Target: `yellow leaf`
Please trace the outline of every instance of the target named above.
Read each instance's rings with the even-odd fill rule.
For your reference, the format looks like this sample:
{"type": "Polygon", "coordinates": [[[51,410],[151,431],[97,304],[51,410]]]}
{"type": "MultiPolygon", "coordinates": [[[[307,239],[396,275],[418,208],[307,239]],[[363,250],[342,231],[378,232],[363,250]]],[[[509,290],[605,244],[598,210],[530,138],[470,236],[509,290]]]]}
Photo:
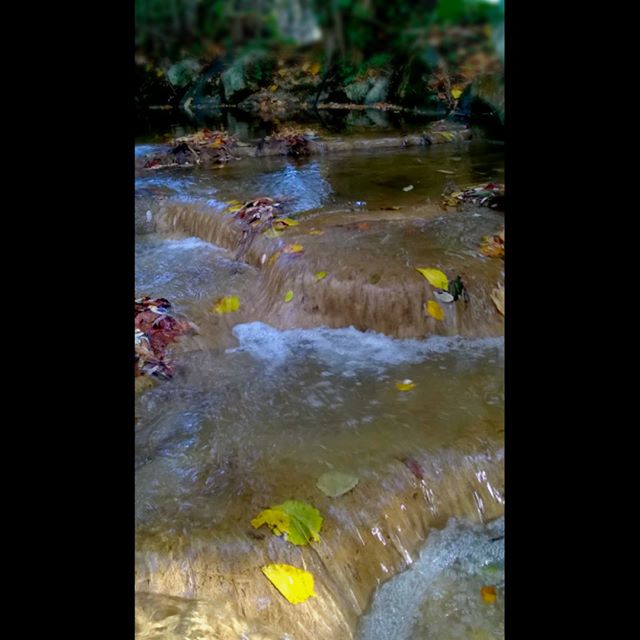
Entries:
{"type": "Polygon", "coordinates": [[[314,579],[311,573],[293,566],[284,564],[272,564],[261,567],[262,572],[276,588],[290,603],[295,604],[306,601],[309,597],[314,596],[314,579]]]}
{"type": "Polygon", "coordinates": [[[427,314],[433,317],[437,320],[444,320],[444,313],[437,301],[430,300],[425,304],[425,309],[427,314]]]}
{"type": "Polygon", "coordinates": [[[447,290],[448,286],[448,280],[445,274],[441,271],[437,269],[429,268],[416,268],[416,270],[422,274],[429,282],[433,286],[443,290],[447,290]]]}
{"type": "Polygon", "coordinates": [[[483,586],[480,591],[481,591],[481,595],[484,602],[488,604],[491,604],[495,602],[497,597],[496,592],[496,588],[493,586],[483,586]]]}
{"type": "Polygon", "coordinates": [[[320,271],[315,273],[315,277],[316,281],[319,281],[323,279],[327,276],[327,272],[325,271],[320,271]]]}
{"type": "Polygon", "coordinates": [[[240,210],[241,208],[242,210],[243,205],[239,204],[237,205],[233,205],[227,208],[227,211],[230,212],[235,212],[240,210]]]}
{"type": "Polygon", "coordinates": [[[253,519],[251,520],[251,524],[254,528],[258,528],[264,524],[267,524],[273,531],[277,535],[283,535],[289,530],[291,525],[289,516],[278,507],[268,509],[264,510],[253,519]]]}
{"type": "Polygon", "coordinates": [[[324,234],[324,231],[314,229],[310,231],[309,230],[308,235],[315,235],[319,236],[324,234]]]}
{"type": "Polygon", "coordinates": [[[289,244],[291,245],[287,245],[283,250],[283,253],[288,254],[300,253],[304,251],[303,245],[299,244],[289,244]]]}
{"type": "Polygon", "coordinates": [[[306,545],[313,541],[320,541],[319,533],[323,523],[323,519],[319,511],[311,505],[302,501],[288,500],[281,504],[273,506],[261,512],[251,523],[256,529],[266,523],[276,535],[284,535],[286,540],[295,545],[306,545]]]}
{"type": "Polygon", "coordinates": [[[299,225],[298,221],[288,218],[280,218],[273,221],[273,226],[279,229],[283,229],[290,226],[294,226],[299,225]]]}
{"type": "Polygon", "coordinates": [[[416,385],[413,381],[409,379],[406,379],[401,382],[397,382],[395,386],[400,391],[408,391],[413,389],[416,385]]]}
{"type": "Polygon", "coordinates": [[[293,291],[292,290],[288,290],[284,297],[284,302],[289,302],[293,299],[294,295],[293,291]]]}
{"type": "Polygon", "coordinates": [[[272,228],[267,230],[262,234],[266,237],[269,238],[277,238],[283,235],[282,231],[277,230],[277,229],[272,228]]]}
{"type": "Polygon", "coordinates": [[[463,92],[463,90],[457,87],[453,87],[451,91],[451,95],[455,101],[456,100],[459,99],[463,92]]]}
{"type": "Polygon", "coordinates": [[[277,91],[278,87],[278,85],[276,84],[272,84],[270,87],[270,91],[274,92],[277,91]]]}
{"type": "Polygon", "coordinates": [[[216,300],[211,310],[216,313],[220,314],[234,312],[238,311],[240,306],[240,302],[238,296],[232,295],[222,297],[216,300]]]}
{"type": "Polygon", "coordinates": [[[317,75],[321,69],[321,64],[316,62],[311,65],[309,69],[309,73],[312,75],[317,75]]]}
{"type": "Polygon", "coordinates": [[[280,256],[282,252],[280,251],[275,251],[270,257],[267,263],[267,266],[271,266],[277,261],[280,256]]]}

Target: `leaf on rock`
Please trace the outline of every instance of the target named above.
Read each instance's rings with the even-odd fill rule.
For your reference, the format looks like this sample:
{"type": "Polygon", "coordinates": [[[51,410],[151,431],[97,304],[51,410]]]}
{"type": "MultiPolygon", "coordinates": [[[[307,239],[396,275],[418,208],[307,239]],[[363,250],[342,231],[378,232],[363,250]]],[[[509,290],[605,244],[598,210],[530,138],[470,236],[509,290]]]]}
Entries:
{"type": "Polygon", "coordinates": [[[286,540],[296,545],[305,545],[312,541],[320,541],[319,532],[322,526],[323,519],[318,510],[311,505],[301,501],[290,500],[263,511],[251,521],[252,527],[257,528],[266,523],[276,535],[284,535],[286,540]]]}
{"type": "Polygon", "coordinates": [[[262,572],[267,578],[288,601],[293,604],[304,602],[310,597],[315,595],[314,590],[314,578],[311,573],[288,564],[272,564],[261,567],[262,572]]]}
{"type": "Polygon", "coordinates": [[[417,268],[416,266],[416,270],[422,274],[429,282],[433,286],[439,289],[447,290],[448,286],[448,280],[445,274],[441,271],[437,269],[429,268],[417,268]]]}
{"type": "Polygon", "coordinates": [[[495,586],[486,585],[488,586],[483,586],[480,590],[483,601],[488,604],[491,604],[495,602],[497,597],[496,590],[495,586]]]}
{"type": "Polygon", "coordinates": [[[355,487],[359,481],[358,477],[337,471],[330,471],[321,475],[316,484],[319,489],[328,496],[334,498],[345,494],[355,487]]]}
{"type": "Polygon", "coordinates": [[[284,296],[284,302],[289,302],[293,299],[294,295],[293,291],[292,290],[288,290],[284,296]]]}
{"type": "Polygon", "coordinates": [[[325,271],[319,271],[314,274],[315,276],[316,281],[319,281],[327,277],[327,272],[325,271]]]}
{"type": "Polygon", "coordinates": [[[457,87],[453,87],[451,90],[451,95],[454,100],[458,100],[462,94],[463,90],[457,87]]]}
{"type": "Polygon", "coordinates": [[[425,306],[426,313],[431,316],[437,320],[444,320],[444,313],[440,305],[436,301],[428,300],[425,306]]]}
{"type": "Polygon", "coordinates": [[[397,382],[395,386],[400,391],[408,391],[413,389],[417,385],[410,379],[406,379],[401,382],[397,382]]]}
{"type": "Polygon", "coordinates": [[[212,311],[219,314],[235,312],[240,308],[240,304],[239,297],[235,295],[231,295],[222,297],[215,301],[213,306],[212,311]]]}

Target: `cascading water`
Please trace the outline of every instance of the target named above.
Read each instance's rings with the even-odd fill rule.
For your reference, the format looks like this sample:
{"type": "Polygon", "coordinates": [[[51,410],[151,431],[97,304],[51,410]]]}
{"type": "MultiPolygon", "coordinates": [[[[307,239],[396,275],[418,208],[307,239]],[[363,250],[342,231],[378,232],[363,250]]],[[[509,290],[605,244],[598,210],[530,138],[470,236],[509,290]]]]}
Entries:
{"type": "Polygon", "coordinates": [[[504,350],[501,319],[487,296],[486,287],[501,277],[502,265],[476,251],[481,235],[496,231],[503,218],[493,211],[441,212],[424,201],[439,194],[447,177],[436,169],[457,170],[460,182],[500,180],[501,156],[489,147],[466,143],[461,147],[353,154],[348,157],[320,157],[297,164],[282,158],[248,159],[223,169],[179,169],[138,174],[142,223],[136,242],[136,294],[167,298],[198,327],[198,334],[184,337],[170,349],[176,375],[136,397],[136,630],[139,640],[189,638],[330,640],[388,638],[502,638],[503,390],[504,350]],[[260,261],[264,250],[278,250],[280,240],[257,239],[243,263],[233,259],[237,237],[223,214],[229,200],[247,200],[261,195],[290,197],[288,213],[301,223],[284,234],[305,246],[304,254],[269,265],[260,261]],[[298,548],[249,523],[262,509],[289,499],[308,501],[324,516],[320,542],[298,548]],[[461,300],[454,319],[444,319],[445,329],[397,306],[420,309],[429,286],[413,266],[435,266],[451,272],[464,267],[472,299],[466,312],[461,300]],[[315,596],[298,605],[289,604],[260,573],[261,565],[283,562],[309,570],[315,577],[315,596]],[[358,485],[342,497],[330,498],[317,488],[318,477],[330,469],[357,475],[358,485]],[[219,316],[211,311],[214,299],[234,293],[242,303],[238,312],[219,316]],[[488,584],[496,588],[496,602],[483,602],[479,590],[488,584]],[[416,388],[402,393],[395,384],[409,378],[416,388]],[[309,277],[321,268],[329,275],[319,283],[309,277]],[[296,293],[289,303],[281,297],[288,288],[296,293]]]}

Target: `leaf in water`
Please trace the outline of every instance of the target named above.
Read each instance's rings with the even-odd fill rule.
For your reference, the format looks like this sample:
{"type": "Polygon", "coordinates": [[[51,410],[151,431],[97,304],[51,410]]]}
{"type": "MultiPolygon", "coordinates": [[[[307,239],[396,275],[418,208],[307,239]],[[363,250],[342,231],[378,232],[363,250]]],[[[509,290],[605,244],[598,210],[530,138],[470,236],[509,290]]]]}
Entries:
{"type": "Polygon", "coordinates": [[[483,601],[488,604],[493,604],[496,600],[496,590],[495,586],[486,585],[482,587],[480,591],[483,601]]]}
{"type": "Polygon", "coordinates": [[[284,535],[290,528],[290,519],[288,515],[280,509],[276,507],[264,510],[250,522],[254,528],[258,528],[264,524],[268,525],[276,535],[284,535]]]}
{"type": "Polygon", "coordinates": [[[277,238],[283,235],[282,231],[279,231],[274,228],[273,228],[266,230],[263,234],[265,237],[270,238],[277,238]]]}
{"type": "Polygon", "coordinates": [[[405,187],[404,186],[403,191],[407,192],[412,190],[414,187],[413,185],[409,185],[405,187]]]}
{"type": "Polygon", "coordinates": [[[261,512],[251,523],[255,529],[266,523],[276,535],[284,534],[286,540],[296,545],[305,545],[312,541],[320,541],[319,532],[322,525],[323,519],[318,510],[306,502],[290,500],[278,505],[274,506],[261,512]]]}
{"type": "Polygon", "coordinates": [[[319,236],[324,234],[324,231],[320,230],[313,229],[309,231],[307,235],[315,235],[319,236]]]}
{"type": "Polygon", "coordinates": [[[441,169],[439,169],[435,171],[449,175],[453,175],[456,173],[453,171],[441,169]]]}
{"type": "Polygon", "coordinates": [[[464,91],[461,88],[457,87],[453,87],[451,90],[451,95],[454,100],[458,100],[464,91]]]}
{"type": "Polygon", "coordinates": [[[267,266],[271,266],[277,261],[280,256],[282,252],[280,251],[275,251],[270,257],[267,263],[267,266]]]}
{"type": "Polygon", "coordinates": [[[500,283],[498,286],[492,290],[490,295],[491,299],[494,303],[499,313],[504,316],[505,314],[505,291],[504,287],[500,283]]]}
{"type": "Polygon", "coordinates": [[[284,296],[284,302],[289,302],[293,299],[294,295],[294,294],[292,290],[288,290],[284,296]]]}
{"type": "Polygon", "coordinates": [[[271,564],[261,567],[262,572],[267,578],[290,603],[295,604],[306,601],[309,597],[314,596],[314,579],[311,573],[288,564],[271,564]]]}
{"type": "Polygon", "coordinates": [[[303,245],[299,244],[289,244],[288,246],[287,244],[283,250],[283,253],[288,254],[293,254],[300,253],[304,251],[304,249],[303,245]]]}
{"type": "Polygon", "coordinates": [[[415,477],[421,480],[424,479],[424,473],[422,468],[420,464],[414,458],[410,457],[406,457],[402,459],[403,464],[412,472],[415,477]]]}
{"type": "Polygon", "coordinates": [[[433,317],[437,320],[444,320],[444,313],[440,305],[436,301],[430,300],[425,304],[425,309],[427,314],[433,317]]]}
{"type": "Polygon", "coordinates": [[[280,218],[273,221],[273,226],[279,230],[283,230],[288,227],[292,226],[296,226],[300,224],[299,222],[290,218],[286,217],[284,218],[280,218]]]}
{"type": "Polygon", "coordinates": [[[400,391],[408,391],[413,389],[417,385],[410,379],[406,379],[401,382],[397,382],[395,386],[400,391]]]}
{"type": "Polygon", "coordinates": [[[321,475],[316,484],[319,489],[328,496],[334,498],[345,494],[355,487],[359,481],[358,477],[337,471],[330,471],[321,475]]]}
{"type": "Polygon", "coordinates": [[[312,64],[309,68],[309,72],[310,74],[315,76],[316,75],[320,72],[321,68],[321,64],[316,62],[312,64]]]}
{"type": "Polygon", "coordinates": [[[447,290],[448,286],[448,280],[445,274],[441,271],[437,269],[429,268],[416,268],[416,270],[422,274],[429,282],[433,286],[443,290],[447,290]]]}
{"type": "Polygon", "coordinates": [[[316,281],[319,281],[323,279],[328,275],[326,271],[319,271],[314,274],[315,276],[316,281]]]}
{"type": "Polygon", "coordinates": [[[381,279],[381,275],[379,274],[372,274],[369,278],[369,283],[374,285],[378,283],[381,279]]]}
{"type": "Polygon", "coordinates": [[[235,312],[240,308],[240,304],[239,297],[234,295],[222,297],[215,301],[213,306],[212,311],[219,314],[235,312]]]}

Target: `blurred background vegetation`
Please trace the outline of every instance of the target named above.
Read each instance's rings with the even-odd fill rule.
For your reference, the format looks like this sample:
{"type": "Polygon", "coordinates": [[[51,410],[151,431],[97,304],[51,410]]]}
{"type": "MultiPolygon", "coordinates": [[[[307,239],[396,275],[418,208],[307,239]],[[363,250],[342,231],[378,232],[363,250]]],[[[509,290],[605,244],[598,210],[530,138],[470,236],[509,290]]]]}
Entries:
{"type": "MultiPolygon", "coordinates": [[[[319,104],[389,104],[447,112],[454,110],[463,94],[475,79],[489,75],[501,77],[504,52],[504,0],[135,0],[136,106],[159,108],[163,105],[203,111],[229,106],[264,116],[276,111],[285,119],[293,119],[297,110],[314,108],[319,104]]],[[[497,83],[493,79],[482,91],[490,93],[494,103],[497,83]]]]}

